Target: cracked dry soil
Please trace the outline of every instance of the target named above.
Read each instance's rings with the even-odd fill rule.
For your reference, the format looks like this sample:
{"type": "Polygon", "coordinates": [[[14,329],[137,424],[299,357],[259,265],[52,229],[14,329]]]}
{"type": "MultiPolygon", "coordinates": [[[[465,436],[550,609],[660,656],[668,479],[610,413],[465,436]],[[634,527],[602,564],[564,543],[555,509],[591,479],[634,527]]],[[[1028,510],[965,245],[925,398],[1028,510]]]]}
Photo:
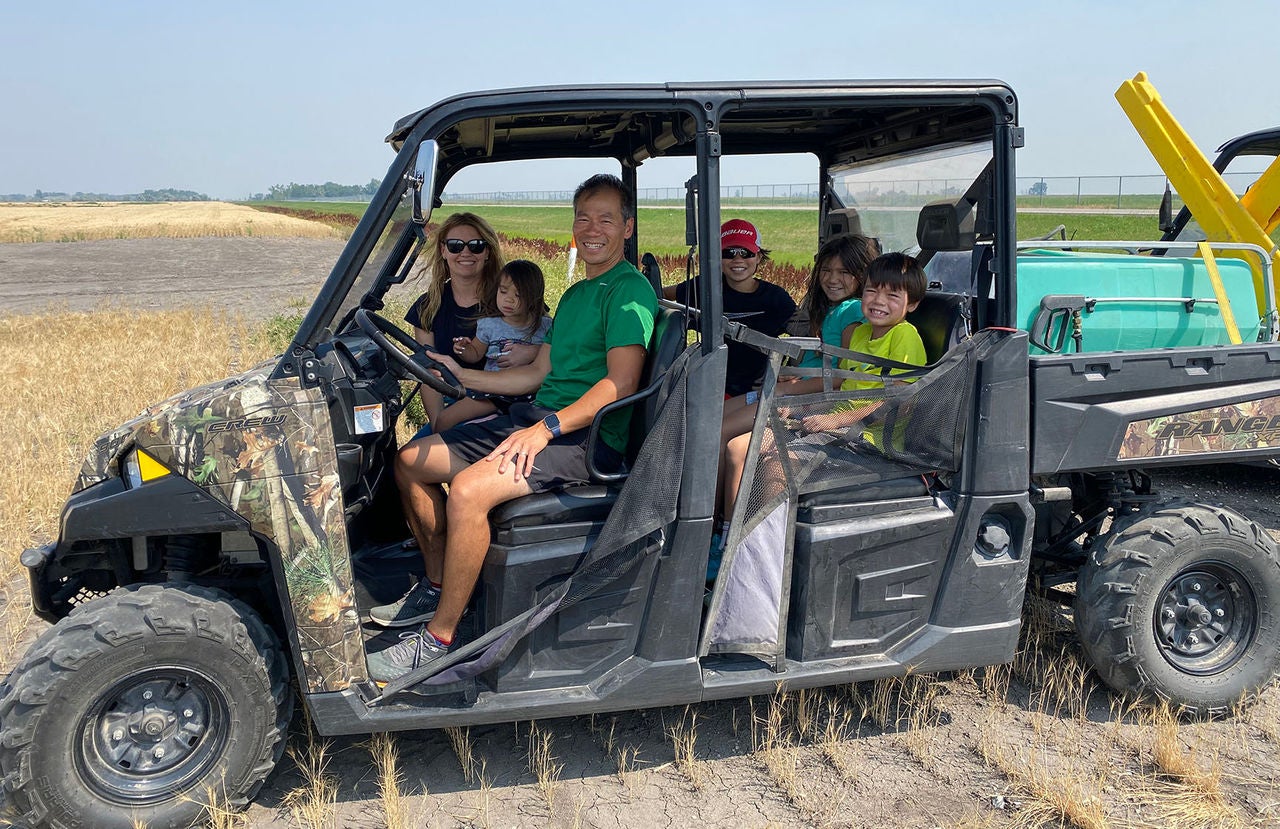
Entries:
{"type": "MultiPolygon", "coordinates": [[[[549,735],[557,774],[540,782],[529,769],[530,724],[514,723],[471,728],[474,772],[467,776],[444,731],[418,731],[396,734],[408,826],[578,827],[791,826],[912,827],[1037,825],[1024,822],[1039,801],[1025,780],[1041,768],[1082,804],[1098,803],[1113,826],[1280,826],[1279,694],[1274,686],[1251,708],[1225,721],[1182,723],[1176,740],[1201,768],[1219,770],[1221,799],[1210,801],[1201,817],[1177,824],[1161,793],[1176,785],[1152,765],[1152,729],[1139,714],[1117,717],[1111,696],[1085,680],[1076,705],[1049,702],[1040,678],[981,669],[896,685],[897,702],[886,708],[871,704],[878,688],[869,683],[814,692],[801,711],[793,694],[784,704],[780,730],[766,738],[770,697],[540,722],[549,735]],[[677,763],[671,734],[689,730],[692,719],[696,736],[693,763],[677,763]],[[835,740],[822,735],[832,716],[842,728],[835,740]],[[1002,765],[993,754],[1015,758],[1002,765]]],[[[25,313],[52,308],[90,311],[107,304],[148,309],[189,305],[229,310],[255,318],[307,307],[341,249],[341,242],[295,239],[210,238],[181,240],[147,239],[0,245],[0,311],[25,313]]],[[[1209,466],[1158,474],[1155,483],[1166,494],[1231,506],[1280,536],[1280,470],[1234,466],[1209,466]]],[[[364,737],[331,739],[327,772],[337,788],[329,826],[386,826],[376,772],[364,737]]],[[[290,794],[305,786],[299,765],[286,755],[243,820],[250,827],[304,826],[290,811],[290,794]]],[[[306,752],[305,726],[299,718],[291,728],[290,747],[306,752]]],[[[1066,627],[1054,633],[1068,661],[1077,650],[1066,627]]]]}

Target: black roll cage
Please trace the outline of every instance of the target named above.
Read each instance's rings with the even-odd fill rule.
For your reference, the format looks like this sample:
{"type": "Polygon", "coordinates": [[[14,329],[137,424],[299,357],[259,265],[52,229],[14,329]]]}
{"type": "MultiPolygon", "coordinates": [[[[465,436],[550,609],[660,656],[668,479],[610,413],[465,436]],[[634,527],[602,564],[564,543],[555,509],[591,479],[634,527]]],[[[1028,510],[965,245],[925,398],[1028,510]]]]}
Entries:
{"type": "MultiPolygon", "coordinates": [[[[1008,85],[996,80],[952,81],[879,80],[571,86],[497,90],[451,97],[399,120],[386,139],[398,152],[380,186],[274,372],[273,377],[301,376],[306,384],[305,363],[328,333],[343,300],[395,210],[421,141],[436,140],[440,154],[431,192],[422,195],[437,207],[447,182],[462,169],[476,163],[562,157],[613,159],[621,165],[624,183],[635,189],[637,166],[656,156],[695,157],[699,183],[695,217],[699,240],[712,239],[719,224],[720,158],[726,154],[769,153],[813,153],[819,160],[821,182],[831,170],[906,155],[927,147],[980,140],[992,141],[994,172],[990,224],[997,243],[992,265],[997,281],[992,324],[1013,325],[1015,249],[1015,180],[1013,150],[1022,144],[1015,97],[1008,85]]],[[[723,340],[718,257],[713,245],[698,246],[699,295],[703,297],[702,348],[712,350],[723,340]]],[[[370,295],[376,296],[390,285],[398,263],[415,240],[413,226],[405,229],[370,295]]],[[[635,263],[639,247],[633,242],[625,253],[635,263]]]]}

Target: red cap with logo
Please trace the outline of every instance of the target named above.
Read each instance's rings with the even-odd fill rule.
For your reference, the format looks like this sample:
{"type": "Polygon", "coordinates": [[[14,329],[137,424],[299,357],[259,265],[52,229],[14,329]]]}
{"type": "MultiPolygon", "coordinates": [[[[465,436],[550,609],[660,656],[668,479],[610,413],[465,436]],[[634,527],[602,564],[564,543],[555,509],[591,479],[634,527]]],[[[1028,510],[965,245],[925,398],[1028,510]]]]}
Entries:
{"type": "Polygon", "coordinates": [[[739,219],[733,219],[723,223],[721,227],[721,249],[736,247],[742,247],[754,253],[759,253],[761,248],[759,233],[753,224],[747,221],[739,219]]]}

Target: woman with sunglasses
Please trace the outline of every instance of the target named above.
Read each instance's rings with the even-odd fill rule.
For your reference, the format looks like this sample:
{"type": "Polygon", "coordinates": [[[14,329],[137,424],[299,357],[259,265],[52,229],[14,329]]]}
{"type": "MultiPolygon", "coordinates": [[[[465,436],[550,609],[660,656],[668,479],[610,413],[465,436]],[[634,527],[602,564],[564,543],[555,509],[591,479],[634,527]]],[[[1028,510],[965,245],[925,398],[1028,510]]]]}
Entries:
{"type": "MultiPolygon", "coordinates": [[[[752,223],[738,218],[722,223],[721,231],[723,312],[726,318],[738,322],[769,336],[777,336],[784,331],[797,306],[787,292],[776,284],[757,278],[757,271],[768,258],[769,251],[760,246],[760,233],[752,223]]],[[[729,398],[746,394],[758,386],[763,376],[767,360],[766,355],[741,343],[728,342],[725,394],[729,398]]],[[[698,307],[693,280],[663,288],[663,298],[698,307]]]]}
{"type": "MultiPolygon", "coordinates": [[[[427,289],[410,306],[404,318],[413,328],[416,341],[446,354],[452,354],[455,340],[474,337],[478,319],[493,312],[484,306],[486,297],[493,295],[499,273],[504,264],[496,232],[484,219],[468,211],[449,215],[431,237],[417,276],[425,278],[427,289]]],[[[421,385],[420,393],[429,424],[419,436],[429,433],[429,427],[446,405],[445,399],[435,390],[421,385]]],[[[483,368],[484,358],[482,354],[478,362],[461,362],[467,368],[483,368]]]]}

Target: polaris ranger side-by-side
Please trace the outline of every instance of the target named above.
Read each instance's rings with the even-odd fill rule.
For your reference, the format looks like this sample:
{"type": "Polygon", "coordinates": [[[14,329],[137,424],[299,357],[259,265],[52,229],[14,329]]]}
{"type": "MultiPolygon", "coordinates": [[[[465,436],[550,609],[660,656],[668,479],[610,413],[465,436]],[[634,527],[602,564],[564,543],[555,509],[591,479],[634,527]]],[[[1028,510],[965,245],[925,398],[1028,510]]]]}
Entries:
{"type": "Polygon", "coordinates": [[[1155,694],[1189,710],[1219,712],[1268,683],[1278,664],[1280,560],[1270,535],[1246,517],[1214,505],[1161,501],[1145,471],[1171,465],[1270,458],[1280,437],[1280,360],[1268,251],[1237,244],[1219,257],[1020,250],[1015,235],[1015,151],[1023,142],[1014,92],[999,81],[845,81],[561,87],[454,96],[401,120],[388,138],[397,156],[285,354],[235,377],[176,395],[98,439],[82,468],[53,542],[24,552],[35,612],[51,623],[0,688],[0,763],[9,811],[26,826],[186,825],[212,791],[235,805],[249,802],[281,754],[297,683],[315,729],[326,735],[440,727],[659,706],[1007,662],[1014,656],[1028,586],[1073,605],[1085,652],[1117,692],[1155,694]],[[492,539],[460,646],[385,687],[368,680],[365,654],[388,644],[362,624],[371,606],[401,595],[418,560],[390,471],[409,381],[451,388],[448,375],[385,316],[386,303],[423,257],[426,224],[452,178],[471,165],[564,157],[597,159],[634,191],[649,160],[666,156],[688,166],[686,239],[657,241],[641,222],[626,255],[662,284],[645,243],[688,244],[701,312],[663,302],[633,412],[629,473],[507,503],[491,513],[492,539]],[[910,318],[925,342],[930,365],[873,392],[840,392],[847,371],[819,368],[825,391],[795,400],[774,382],[784,359],[834,349],[808,337],[765,338],[722,317],[718,238],[722,159],[743,154],[811,154],[822,194],[814,240],[857,231],[925,262],[932,289],[910,318]],[[719,576],[705,602],[728,336],[770,355],[747,471],[719,576]],[[864,408],[878,433],[804,433],[797,413],[864,408]]]}

